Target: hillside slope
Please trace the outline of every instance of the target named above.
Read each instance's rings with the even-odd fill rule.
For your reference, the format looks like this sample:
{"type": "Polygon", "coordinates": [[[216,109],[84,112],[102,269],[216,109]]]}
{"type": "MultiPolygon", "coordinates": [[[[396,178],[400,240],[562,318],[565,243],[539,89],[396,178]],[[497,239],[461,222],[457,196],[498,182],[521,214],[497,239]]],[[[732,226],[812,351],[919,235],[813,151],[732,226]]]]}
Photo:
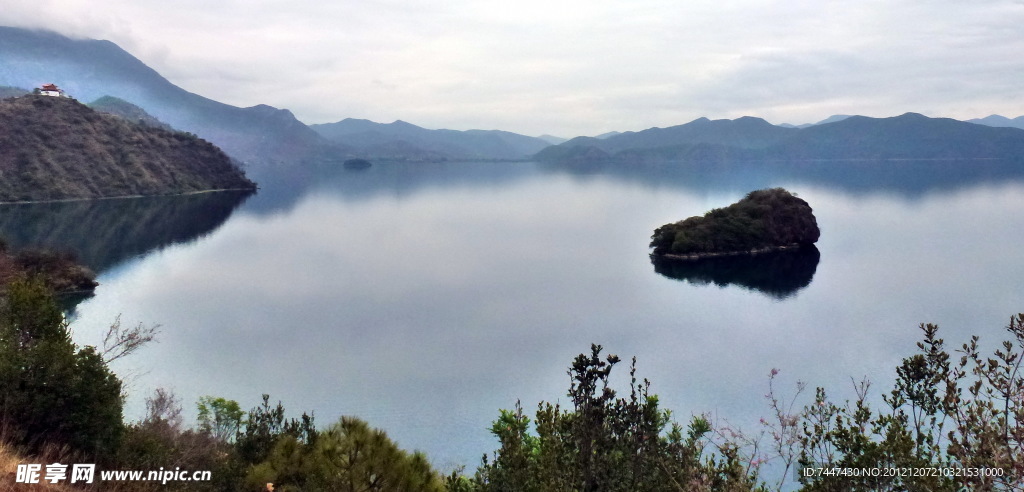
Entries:
{"type": "Polygon", "coordinates": [[[326,153],[344,153],[344,149],[327,141],[298,120],[288,111],[264,105],[241,108],[218,102],[187,91],[175,85],[139,60],[110,41],[72,39],[53,32],[0,27],[0,85],[31,89],[44,82],[57,84],[71,96],[84,101],[92,101],[107,95],[122,99],[138,106],[157,119],[179,130],[194,133],[220,147],[231,156],[247,163],[247,168],[255,176],[271,168],[317,158],[326,153]]]}
{"type": "Polygon", "coordinates": [[[149,114],[145,110],[133,104],[118,98],[110,96],[105,96],[87,104],[91,108],[99,112],[118,116],[133,122],[146,126],[163,129],[169,131],[175,131],[172,127],[149,114]]]}
{"type": "Polygon", "coordinates": [[[31,93],[24,89],[14,87],[4,86],[0,86],[0,99],[8,98],[13,97],[17,97],[31,93]]]}
{"type": "Polygon", "coordinates": [[[99,113],[71,99],[29,95],[0,101],[0,201],[31,201],[143,195],[158,195],[222,189],[254,189],[254,185],[224,152],[208,142],[189,134],[141,126],[119,117],[99,113]]]}

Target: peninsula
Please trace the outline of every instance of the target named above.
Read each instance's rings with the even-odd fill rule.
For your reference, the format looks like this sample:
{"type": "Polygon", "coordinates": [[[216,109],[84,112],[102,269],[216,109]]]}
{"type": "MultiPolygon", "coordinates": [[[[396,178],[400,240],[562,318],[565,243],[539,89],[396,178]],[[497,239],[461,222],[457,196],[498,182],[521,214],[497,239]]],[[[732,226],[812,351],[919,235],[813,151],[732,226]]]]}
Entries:
{"type": "Polygon", "coordinates": [[[801,248],[813,244],[818,240],[820,232],[809,204],[783,188],[752,191],[739,201],[724,208],[713,209],[702,216],[696,216],[677,222],[663,225],[654,231],[650,245],[653,250],[652,255],[669,259],[694,260],[711,257],[747,255],[801,248]]]}
{"type": "Polygon", "coordinates": [[[70,98],[41,95],[26,95],[19,97],[0,100],[0,202],[39,201],[153,195],[165,195],[228,189],[255,189],[255,185],[224,152],[212,144],[192,134],[145,126],[123,118],[98,112],[70,98]]]}
{"type": "Polygon", "coordinates": [[[91,293],[98,284],[95,280],[95,273],[90,269],[80,264],[72,253],[35,249],[26,249],[12,252],[4,239],[0,238],[0,297],[4,297],[8,285],[15,279],[35,276],[42,279],[43,283],[56,294],[91,293]]]}

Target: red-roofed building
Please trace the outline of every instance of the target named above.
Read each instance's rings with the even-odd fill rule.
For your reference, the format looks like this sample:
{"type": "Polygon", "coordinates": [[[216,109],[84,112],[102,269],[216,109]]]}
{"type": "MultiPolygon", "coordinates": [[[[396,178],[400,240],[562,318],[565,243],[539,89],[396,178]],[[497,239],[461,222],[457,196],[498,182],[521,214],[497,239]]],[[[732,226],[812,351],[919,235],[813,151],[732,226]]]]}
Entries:
{"type": "Polygon", "coordinates": [[[61,97],[64,95],[64,92],[54,84],[43,84],[39,90],[39,94],[48,96],[61,97]]]}

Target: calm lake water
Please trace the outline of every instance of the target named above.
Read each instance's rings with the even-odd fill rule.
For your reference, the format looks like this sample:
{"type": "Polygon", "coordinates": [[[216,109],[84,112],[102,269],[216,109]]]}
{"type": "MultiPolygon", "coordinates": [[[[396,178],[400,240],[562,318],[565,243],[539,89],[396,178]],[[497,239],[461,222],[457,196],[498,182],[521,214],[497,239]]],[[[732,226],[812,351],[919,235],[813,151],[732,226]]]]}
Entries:
{"type": "MultiPolygon", "coordinates": [[[[464,464],[471,469],[498,444],[486,430],[499,411],[521,401],[529,412],[542,400],[567,402],[569,362],[596,342],[622,358],[638,357],[638,372],[682,422],[694,413],[711,413],[718,421],[756,432],[759,418],[770,416],[765,398],[770,370],[779,368],[778,389],[791,397],[798,379],[811,387],[800,403],[808,403],[818,385],[841,399],[851,395],[851,378],[870,377],[878,391],[887,390],[900,359],[914,352],[921,322],[940,323],[942,335],[954,348],[976,333],[986,348],[995,348],[1010,315],[1024,310],[1024,179],[998,166],[991,170],[978,163],[902,163],[658,166],[629,170],[597,166],[562,169],[531,163],[380,165],[358,172],[338,169],[305,186],[278,187],[269,182],[253,197],[212,194],[186,197],[7,207],[0,211],[0,234],[17,237],[16,243],[70,243],[101,271],[95,296],[77,305],[73,327],[78,343],[95,344],[110,321],[161,325],[160,340],[113,367],[129,380],[129,416],[141,416],[143,398],[159,386],[174,390],[194,416],[193,402],[203,394],[231,398],[250,409],[266,392],[294,415],[313,410],[321,426],[354,414],[385,430],[404,447],[423,450],[442,469],[464,464]],[[822,231],[817,257],[796,262],[796,279],[759,288],[765,280],[787,275],[788,267],[737,267],[741,272],[677,272],[676,279],[657,273],[648,256],[649,237],[654,227],[732,203],[752,189],[783,185],[811,203],[822,231]]],[[[618,388],[628,391],[626,363],[619,370],[618,388]]]]}

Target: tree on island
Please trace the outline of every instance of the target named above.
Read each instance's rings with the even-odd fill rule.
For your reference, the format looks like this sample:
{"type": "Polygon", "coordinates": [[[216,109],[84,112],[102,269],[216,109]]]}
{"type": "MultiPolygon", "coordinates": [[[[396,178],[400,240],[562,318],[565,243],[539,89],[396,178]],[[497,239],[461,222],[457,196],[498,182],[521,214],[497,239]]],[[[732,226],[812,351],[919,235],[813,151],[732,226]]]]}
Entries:
{"type": "Polygon", "coordinates": [[[654,231],[650,245],[654,255],[694,259],[706,256],[749,253],[785,249],[813,244],[818,240],[820,232],[809,204],[781,187],[750,192],[741,200],[724,208],[713,209],[702,216],[696,216],[677,222],[663,225],[654,231]]]}

